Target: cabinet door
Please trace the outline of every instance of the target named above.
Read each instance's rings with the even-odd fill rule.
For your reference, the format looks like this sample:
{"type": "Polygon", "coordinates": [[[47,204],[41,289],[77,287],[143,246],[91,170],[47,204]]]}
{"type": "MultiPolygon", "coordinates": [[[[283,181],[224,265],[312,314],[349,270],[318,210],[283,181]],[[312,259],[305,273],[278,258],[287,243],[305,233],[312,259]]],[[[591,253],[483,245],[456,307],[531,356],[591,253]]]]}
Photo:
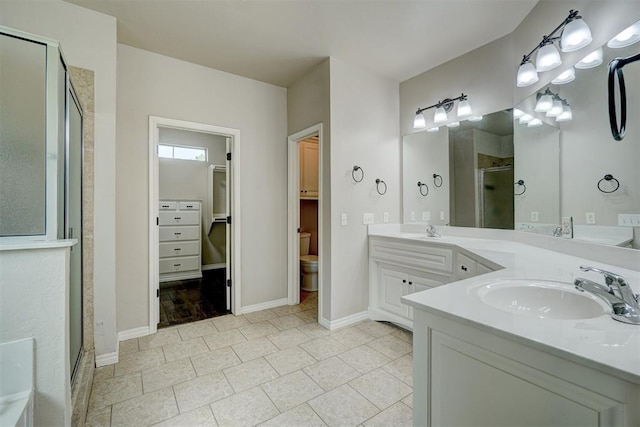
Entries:
{"type": "Polygon", "coordinates": [[[300,146],[300,194],[302,198],[318,198],[318,173],[319,167],[318,163],[319,159],[319,155],[318,144],[303,142],[300,146]]]}
{"type": "Polygon", "coordinates": [[[401,302],[401,297],[408,293],[408,275],[399,271],[382,266],[380,266],[378,271],[379,283],[379,307],[389,312],[408,318],[409,314],[409,307],[401,302]]]}
{"type": "MultiPolygon", "coordinates": [[[[409,275],[408,278],[408,293],[413,293],[423,291],[435,287],[440,286],[445,284],[445,282],[432,279],[424,277],[409,275]]],[[[413,319],[413,307],[409,307],[409,315],[410,319],[413,319]]]]}

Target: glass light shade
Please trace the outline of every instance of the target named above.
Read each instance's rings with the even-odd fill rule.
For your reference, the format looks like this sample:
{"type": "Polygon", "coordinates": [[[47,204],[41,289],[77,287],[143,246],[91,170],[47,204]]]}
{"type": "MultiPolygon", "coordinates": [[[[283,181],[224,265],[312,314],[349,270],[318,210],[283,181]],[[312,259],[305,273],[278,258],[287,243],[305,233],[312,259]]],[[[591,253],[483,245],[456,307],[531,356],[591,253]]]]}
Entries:
{"type": "Polygon", "coordinates": [[[563,105],[561,101],[557,100],[553,102],[553,106],[552,107],[546,114],[547,117],[556,117],[560,115],[563,111],[563,105]]]}
{"type": "Polygon", "coordinates": [[[517,75],[517,87],[524,87],[529,86],[535,83],[539,80],[538,74],[535,66],[530,62],[526,62],[519,67],[517,75]]]}
{"type": "Polygon", "coordinates": [[[517,119],[523,116],[525,113],[520,110],[516,108],[514,108],[513,111],[513,115],[514,119],[517,119]]]}
{"type": "Polygon", "coordinates": [[[541,72],[547,71],[558,67],[562,63],[559,52],[552,43],[543,46],[539,49],[536,60],[536,71],[541,72]]]}
{"type": "Polygon", "coordinates": [[[439,107],[435,109],[434,118],[434,124],[441,124],[447,121],[447,114],[444,108],[443,107],[439,107]]]}
{"type": "Polygon", "coordinates": [[[414,119],[414,123],[413,125],[414,129],[420,129],[425,128],[426,124],[426,122],[423,114],[421,113],[416,114],[416,115],[414,119]]]}
{"type": "Polygon", "coordinates": [[[535,108],[534,112],[542,112],[546,113],[547,112],[552,108],[553,104],[553,98],[551,95],[547,94],[542,96],[541,96],[537,102],[535,108]]]}
{"type": "Polygon", "coordinates": [[[639,41],[640,41],[640,21],[637,22],[621,32],[608,42],[607,46],[611,48],[622,48],[627,47],[639,41]]]}
{"type": "Polygon", "coordinates": [[[533,119],[533,116],[532,116],[528,114],[524,114],[519,118],[519,122],[520,124],[524,124],[527,123],[533,119]]]}
{"type": "Polygon", "coordinates": [[[592,52],[586,56],[579,62],[575,66],[576,68],[583,69],[587,69],[595,67],[603,63],[603,52],[602,48],[598,48],[598,49],[592,52]]]}
{"type": "Polygon", "coordinates": [[[470,104],[468,100],[463,100],[458,103],[457,112],[458,119],[459,118],[461,118],[469,116],[472,114],[472,109],[470,104]]]}
{"type": "Polygon", "coordinates": [[[427,132],[438,132],[440,128],[438,127],[434,127],[427,129],[427,132]]]}
{"type": "Polygon", "coordinates": [[[454,128],[460,126],[460,122],[456,121],[454,122],[448,123],[446,126],[450,128],[454,128]]]}
{"type": "Polygon", "coordinates": [[[467,119],[471,122],[478,122],[482,121],[483,117],[484,116],[480,115],[478,116],[472,116],[467,119]]]}
{"type": "Polygon", "coordinates": [[[569,106],[564,104],[563,108],[563,112],[559,115],[556,117],[556,121],[559,122],[563,122],[567,121],[572,120],[572,112],[569,106]]]}
{"type": "Polygon", "coordinates": [[[583,19],[574,19],[565,26],[561,38],[561,50],[564,52],[572,52],[588,45],[592,40],[591,32],[588,26],[583,19]]]}
{"type": "Polygon", "coordinates": [[[565,84],[571,82],[576,79],[575,78],[575,68],[572,67],[567,70],[559,75],[554,79],[550,82],[553,84],[565,84]]]}
{"type": "Polygon", "coordinates": [[[529,122],[528,121],[527,127],[529,128],[534,127],[538,127],[542,125],[543,123],[540,119],[536,118],[534,118],[534,119],[529,122]]]}

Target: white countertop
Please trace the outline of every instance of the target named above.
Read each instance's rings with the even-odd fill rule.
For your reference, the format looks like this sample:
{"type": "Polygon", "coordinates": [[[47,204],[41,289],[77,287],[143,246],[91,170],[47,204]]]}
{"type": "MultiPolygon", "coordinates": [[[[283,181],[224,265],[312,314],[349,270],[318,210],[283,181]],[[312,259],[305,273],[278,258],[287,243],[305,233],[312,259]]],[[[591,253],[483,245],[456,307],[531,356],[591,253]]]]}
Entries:
{"type": "MultiPolygon", "coordinates": [[[[455,245],[503,267],[503,269],[403,297],[403,301],[419,309],[446,317],[471,323],[475,326],[605,372],[633,383],[640,384],[640,325],[625,324],[614,320],[607,314],[594,318],[575,320],[562,320],[541,318],[503,311],[483,303],[475,294],[476,288],[497,278],[512,278],[559,281],[571,284],[575,278],[582,277],[604,284],[601,274],[579,271],[580,265],[588,265],[618,273],[624,277],[636,293],[640,292],[640,271],[606,264],[593,259],[582,258],[509,240],[475,238],[446,235],[440,238],[427,238],[426,234],[404,233],[390,227],[386,230],[380,229],[369,230],[370,237],[383,237],[425,242],[430,245],[455,245]]],[[[594,246],[594,258],[597,258],[597,247],[594,246]]]]}

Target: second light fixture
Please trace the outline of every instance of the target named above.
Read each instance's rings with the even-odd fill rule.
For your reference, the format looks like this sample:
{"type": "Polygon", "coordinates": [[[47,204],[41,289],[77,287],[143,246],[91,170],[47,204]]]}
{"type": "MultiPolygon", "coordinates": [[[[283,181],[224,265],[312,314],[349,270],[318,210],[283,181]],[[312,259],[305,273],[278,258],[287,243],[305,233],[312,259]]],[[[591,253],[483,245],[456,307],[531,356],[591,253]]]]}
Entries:
{"type": "Polygon", "coordinates": [[[452,99],[447,98],[433,105],[423,108],[418,108],[414,120],[414,129],[421,129],[426,127],[426,121],[423,112],[428,109],[435,108],[433,123],[436,125],[440,125],[447,122],[448,118],[447,114],[453,109],[454,102],[458,100],[457,117],[459,119],[468,117],[472,115],[472,109],[466,95],[462,92],[461,96],[452,99]]]}

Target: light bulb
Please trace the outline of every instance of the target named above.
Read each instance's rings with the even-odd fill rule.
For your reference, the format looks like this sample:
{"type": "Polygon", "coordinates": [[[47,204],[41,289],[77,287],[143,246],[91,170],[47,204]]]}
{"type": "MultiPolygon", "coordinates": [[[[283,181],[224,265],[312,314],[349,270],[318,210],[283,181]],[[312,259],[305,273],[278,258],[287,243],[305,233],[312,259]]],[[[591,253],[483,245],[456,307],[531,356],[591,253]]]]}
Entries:
{"type": "Polygon", "coordinates": [[[575,66],[576,68],[583,69],[587,69],[595,67],[603,63],[603,52],[602,48],[598,48],[586,56],[579,62],[575,66]]]}
{"type": "Polygon", "coordinates": [[[575,51],[591,43],[592,39],[591,31],[582,18],[577,18],[565,25],[561,38],[561,50],[564,52],[570,52],[575,51]]]}
{"type": "Polygon", "coordinates": [[[524,87],[529,86],[535,83],[539,80],[538,74],[534,65],[530,62],[526,62],[519,67],[517,75],[517,87],[524,87]]]}
{"type": "Polygon", "coordinates": [[[414,129],[420,129],[425,128],[426,124],[426,122],[423,114],[418,112],[415,116],[413,125],[414,129]]]}
{"type": "Polygon", "coordinates": [[[546,94],[542,96],[541,96],[537,102],[535,108],[534,112],[542,112],[546,113],[547,112],[552,108],[553,104],[553,98],[550,94],[546,94]]]}
{"type": "Polygon", "coordinates": [[[552,107],[546,114],[547,117],[556,117],[560,115],[563,111],[563,105],[561,101],[557,100],[553,102],[553,106],[552,107]]]}
{"type": "Polygon", "coordinates": [[[624,30],[617,35],[607,43],[607,46],[611,48],[623,48],[634,44],[640,40],[640,21],[639,21],[624,30]]]}
{"type": "Polygon", "coordinates": [[[564,122],[572,120],[572,112],[569,106],[570,105],[564,105],[563,108],[563,112],[559,115],[556,117],[556,121],[559,122],[564,122]]]}
{"type": "Polygon", "coordinates": [[[559,75],[554,79],[550,82],[553,84],[565,84],[571,82],[576,79],[575,78],[575,69],[572,67],[567,70],[559,75]]]}
{"type": "Polygon", "coordinates": [[[559,52],[552,43],[550,43],[541,47],[538,52],[536,60],[536,71],[541,72],[547,71],[558,67],[562,63],[559,52]]]}
{"type": "Polygon", "coordinates": [[[434,127],[427,129],[427,132],[438,132],[440,128],[438,127],[434,127]]]}
{"type": "Polygon", "coordinates": [[[471,122],[478,122],[482,121],[483,117],[484,116],[480,115],[478,116],[472,116],[467,119],[471,122]]]}
{"type": "Polygon", "coordinates": [[[524,124],[527,123],[533,119],[533,116],[532,116],[528,114],[524,114],[519,118],[519,122],[520,124],[524,124]]]}
{"type": "Polygon", "coordinates": [[[447,114],[444,108],[442,107],[437,107],[434,114],[434,124],[441,124],[447,121],[447,114]]]}
{"type": "Polygon", "coordinates": [[[472,114],[472,110],[469,101],[465,99],[465,100],[460,101],[458,104],[457,110],[457,114],[458,118],[461,118],[469,116],[472,114]]]}
{"type": "Polygon", "coordinates": [[[534,119],[529,122],[528,121],[527,127],[529,128],[534,127],[538,127],[542,125],[543,123],[540,119],[536,118],[534,118],[534,119]]]}
{"type": "Polygon", "coordinates": [[[513,115],[514,119],[517,119],[523,116],[525,113],[520,110],[516,108],[514,108],[513,111],[513,115]]]}
{"type": "Polygon", "coordinates": [[[460,122],[456,121],[454,122],[448,123],[446,126],[450,128],[460,127],[458,126],[460,126],[460,122]]]}

